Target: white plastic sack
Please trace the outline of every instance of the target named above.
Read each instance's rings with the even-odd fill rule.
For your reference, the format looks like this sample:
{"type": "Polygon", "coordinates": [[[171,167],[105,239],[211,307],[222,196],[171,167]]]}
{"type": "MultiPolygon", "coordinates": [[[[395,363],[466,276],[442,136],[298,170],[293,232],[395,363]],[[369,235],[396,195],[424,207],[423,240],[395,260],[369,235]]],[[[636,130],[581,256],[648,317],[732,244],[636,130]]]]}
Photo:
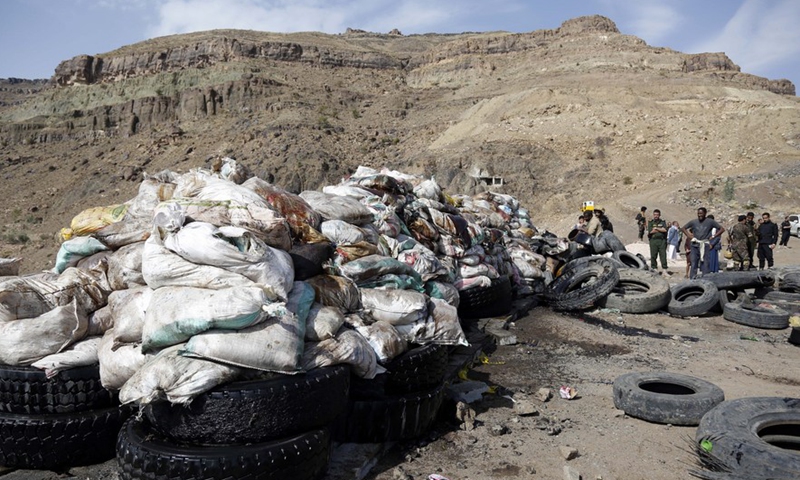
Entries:
{"type": "Polygon", "coordinates": [[[168,234],[164,239],[164,246],[190,262],[201,265],[208,265],[222,268],[230,272],[238,273],[258,284],[265,286],[265,292],[274,292],[269,299],[285,301],[294,281],[294,268],[290,255],[285,251],[272,248],[245,229],[236,227],[217,227],[207,222],[192,222],[172,234],[168,234]]]}
{"type": "MultiPolygon", "coordinates": [[[[336,244],[347,244],[345,245],[355,244],[362,241],[369,241],[367,232],[356,226],[340,220],[326,220],[321,223],[320,227],[320,231],[327,239],[336,244]]],[[[369,235],[369,237],[374,237],[374,235],[369,235]]]]}
{"type": "Polygon", "coordinates": [[[423,320],[427,317],[427,300],[425,294],[409,290],[389,290],[362,288],[360,292],[362,305],[365,311],[377,321],[385,321],[393,325],[408,324],[423,320]]]}
{"type": "Polygon", "coordinates": [[[258,325],[237,331],[231,330],[212,330],[192,337],[182,351],[182,355],[204,358],[242,367],[266,371],[285,373],[295,373],[299,371],[304,345],[305,323],[299,321],[295,315],[284,308],[282,312],[276,310],[272,316],[258,325]]]}
{"type": "Polygon", "coordinates": [[[437,183],[434,178],[430,178],[432,179],[422,181],[416,186],[414,188],[413,192],[417,197],[424,198],[436,201],[440,200],[442,191],[440,186],[437,183]]]}
{"type": "Polygon", "coordinates": [[[114,346],[114,334],[113,329],[107,332],[103,337],[98,347],[98,359],[100,367],[100,380],[104,388],[111,390],[119,390],[125,383],[132,376],[153,356],[141,353],[141,344],[125,344],[114,346]]]}
{"type": "Polygon", "coordinates": [[[450,305],[444,300],[432,298],[430,302],[430,309],[431,315],[427,318],[413,324],[401,325],[396,327],[397,331],[409,342],[424,345],[430,343],[448,345],[469,345],[458,318],[457,308],[450,305]]]}
{"type": "Polygon", "coordinates": [[[112,253],[107,259],[107,275],[109,286],[114,290],[120,290],[140,286],[144,286],[146,283],[142,274],[142,255],[144,248],[144,242],[136,242],[122,247],[112,253]]]}
{"type": "Polygon", "coordinates": [[[427,292],[430,297],[445,300],[450,305],[457,308],[460,303],[460,296],[458,291],[454,285],[450,283],[430,281],[425,284],[426,294],[427,292]]]}
{"type": "Polygon", "coordinates": [[[372,212],[354,198],[328,194],[316,191],[304,191],[299,194],[315,210],[320,213],[324,220],[331,220],[338,219],[354,225],[363,225],[372,222],[373,218],[372,212]]]}
{"type": "Polygon", "coordinates": [[[197,396],[223,383],[234,380],[240,373],[240,369],[232,366],[220,364],[206,360],[181,356],[179,352],[183,345],[176,345],[163,350],[144,364],[121,388],[119,397],[121,403],[125,404],[134,402],[141,405],[147,404],[158,399],[165,398],[173,404],[188,404],[197,396]]]}
{"type": "Polygon", "coordinates": [[[286,302],[286,308],[297,317],[300,322],[306,322],[315,299],[315,292],[312,286],[306,282],[300,281],[295,281],[291,291],[286,302]]]}
{"type": "Polygon", "coordinates": [[[105,332],[113,328],[114,321],[111,307],[107,304],[106,306],[90,314],[88,318],[89,323],[87,331],[87,337],[96,336],[103,336],[105,332]]]}
{"type": "Polygon", "coordinates": [[[166,248],[159,232],[155,230],[145,244],[142,255],[142,274],[147,285],[154,289],[170,286],[177,286],[214,289],[242,287],[249,287],[253,285],[252,281],[240,274],[228,271],[224,269],[207,265],[198,265],[188,261],[166,248]]]}
{"type": "Polygon", "coordinates": [[[22,258],[0,258],[0,277],[5,276],[19,276],[19,266],[22,258]]]}
{"type": "Polygon", "coordinates": [[[356,328],[357,332],[366,338],[378,357],[378,361],[382,363],[386,363],[408,349],[408,343],[395,327],[387,322],[379,321],[369,325],[356,328]]]}
{"type": "Polygon", "coordinates": [[[109,297],[109,306],[113,320],[114,342],[114,347],[128,343],[138,343],[142,342],[142,337],[146,314],[152,299],[154,290],[145,286],[130,289],[113,291],[109,297]]]}
{"type": "Polygon", "coordinates": [[[59,352],[79,340],[84,338],[88,327],[88,319],[83,309],[78,306],[77,301],[73,299],[68,305],[57,307],[35,318],[0,322],[0,364],[26,366],[48,355],[59,352]]]}
{"type": "Polygon", "coordinates": [[[373,379],[377,374],[385,372],[384,368],[377,364],[377,355],[366,339],[360,334],[352,330],[344,330],[334,338],[324,340],[316,343],[310,342],[306,344],[302,360],[302,369],[309,370],[320,367],[342,364],[350,364],[353,374],[366,379],[373,379]]]}
{"type": "Polygon", "coordinates": [[[244,288],[233,288],[213,290],[185,287],[165,287],[154,290],[146,315],[142,332],[142,349],[146,354],[159,348],[184,342],[194,335],[216,328],[239,330],[262,322],[271,314],[284,309],[282,304],[271,304],[262,289],[253,286],[244,288]]]}
{"type": "Polygon", "coordinates": [[[313,303],[307,315],[305,338],[310,341],[319,341],[334,337],[346,320],[340,308],[325,306],[319,303],[313,303]]]}
{"type": "Polygon", "coordinates": [[[102,338],[101,336],[95,336],[78,342],[62,352],[49,355],[31,364],[30,366],[43,370],[47,378],[51,378],[56,375],[61,371],[77,367],[84,366],[93,365],[98,363],[98,348],[102,338]]]}

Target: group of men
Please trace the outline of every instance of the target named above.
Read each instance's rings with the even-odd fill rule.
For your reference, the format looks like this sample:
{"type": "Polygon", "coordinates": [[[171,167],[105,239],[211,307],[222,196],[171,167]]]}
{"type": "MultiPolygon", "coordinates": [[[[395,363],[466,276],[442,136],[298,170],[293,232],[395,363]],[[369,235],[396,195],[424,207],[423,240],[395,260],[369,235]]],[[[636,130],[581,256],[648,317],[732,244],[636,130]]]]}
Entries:
{"type": "Polygon", "coordinates": [[[732,260],[738,264],[738,270],[744,270],[747,263],[748,270],[754,267],[754,253],[756,253],[759,263],[759,270],[765,267],[770,268],[774,266],[773,251],[778,242],[778,225],[771,221],[769,212],[762,213],[761,218],[756,224],[754,212],[749,212],[745,215],[739,215],[737,221],[730,233],[730,247],[732,255],[732,260]]]}
{"type": "MultiPolygon", "coordinates": [[[[679,228],[676,221],[671,228],[662,218],[658,209],[654,210],[651,219],[646,219],[646,207],[642,207],[636,218],[641,240],[646,231],[650,243],[651,267],[657,270],[657,259],[661,262],[662,269],[667,273],[667,248],[668,242],[674,248],[679,244],[678,229],[685,239],[684,248],[687,255],[687,276],[691,279],[696,278],[698,270],[705,274],[718,271],[718,251],[720,247],[720,239],[726,229],[711,216],[707,214],[707,210],[704,206],[697,209],[697,217],[679,228]]],[[[767,211],[763,213],[757,224],[752,211],[738,217],[738,222],[729,233],[729,242],[732,258],[738,265],[741,270],[754,268],[754,252],[759,260],[759,269],[774,267],[773,251],[778,242],[778,226],[770,220],[770,215],[767,211]]]]}

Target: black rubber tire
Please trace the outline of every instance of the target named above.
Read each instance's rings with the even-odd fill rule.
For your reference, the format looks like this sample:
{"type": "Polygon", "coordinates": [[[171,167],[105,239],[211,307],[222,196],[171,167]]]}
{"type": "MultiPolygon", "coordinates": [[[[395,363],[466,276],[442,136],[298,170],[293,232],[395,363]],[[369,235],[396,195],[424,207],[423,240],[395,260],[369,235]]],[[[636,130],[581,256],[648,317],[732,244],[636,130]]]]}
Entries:
{"type": "Polygon", "coordinates": [[[719,303],[719,295],[717,287],[713,283],[703,280],[690,280],[671,287],[671,294],[672,298],[667,307],[668,312],[672,315],[683,317],[700,316],[707,313],[719,303]]]}
{"type": "Polygon", "coordinates": [[[783,310],[790,314],[792,316],[800,314],[800,302],[795,302],[782,300],[762,299],[757,299],[754,303],[758,305],[774,306],[783,310]]]}
{"type": "Polygon", "coordinates": [[[387,372],[378,375],[373,379],[365,379],[352,375],[350,392],[351,398],[360,399],[375,399],[382,398],[388,395],[400,395],[429,390],[441,384],[448,367],[448,349],[443,345],[431,344],[411,349],[398,356],[386,365],[387,372]]]}
{"type": "Polygon", "coordinates": [[[329,242],[322,242],[310,244],[297,244],[293,245],[289,253],[292,260],[295,274],[294,281],[301,281],[324,273],[323,264],[333,256],[334,248],[333,244],[329,242]]]}
{"type": "Polygon", "coordinates": [[[613,232],[605,230],[596,237],[592,237],[592,247],[595,253],[599,254],[603,254],[607,252],[624,251],[626,250],[625,246],[613,232]]]}
{"type": "Polygon", "coordinates": [[[722,317],[729,321],[739,324],[758,328],[769,329],[783,329],[789,327],[789,313],[781,309],[773,309],[752,305],[734,303],[730,303],[725,305],[722,317]]]}
{"type": "Polygon", "coordinates": [[[776,291],[771,291],[764,294],[763,298],[767,300],[773,300],[795,302],[800,302],[800,294],[788,292],[776,291]]]}
{"type": "Polygon", "coordinates": [[[708,412],[703,418],[695,434],[696,443],[700,457],[712,467],[719,468],[720,464],[739,478],[764,479],[789,479],[800,478],[800,438],[797,434],[797,427],[800,423],[800,398],[764,397],[749,397],[724,402],[708,412]],[[705,440],[711,442],[712,448],[708,452],[699,445],[705,440]]]}
{"type": "Polygon", "coordinates": [[[602,307],[618,309],[621,313],[648,313],[657,311],[667,306],[671,299],[671,294],[669,282],[654,272],[628,268],[619,269],[620,279],[612,292],[599,302],[602,307]]]}
{"type": "Polygon", "coordinates": [[[347,413],[338,420],[334,429],[334,439],[339,442],[362,443],[377,443],[414,438],[426,433],[435,420],[443,399],[444,386],[440,385],[435,388],[424,392],[413,393],[401,396],[387,396],[382,399],[361,400],[353,399],[349,403],[347,413]]]}
{"type": "Polygon", "coordinates": [[[788,342],[794,345],[796,345],[800,346],[800,327],[793,327],[790,332],[790,334],[788,338],[788,342]]]}
{"type": "Polygon", "coordinates": [[[724,311],[724,307],[727,303],[736,302],[741,303],[746,298],[748,298],[747,294],[743,291],[737,290],[723,289],[718,290],[718,303],[712,310],[717,313],[721,313],[724,311]]]}
{"type": "Polygon", "coordinates": [[[200,446],[176,444],[153,431],[150,424],[145,420],[130,419],[121,430],[116,444],[117,458],[121,479],[164,480],[182,479],[227,480],[243,479],[252,480],[277,479],[307,480],[322,478],[327,468],[330,457],[330,436],[327,429],[316,430],[268,442],[226,446],[200,446]]]}
{"type": "Polygon", "coordinates": [[[345,410],[349,395],[350,369],[346,364],[309,370],[306,374],[281,375],[265,380],[240,381],[222,385],[198,396],[187,406],[173,405],[168,402],[153,402],[144,408],[145,415],[156,432],[175,441],[201,445],[249,443],[258,443],[324,427],[330,424],[345,410]]]}
{"type": "Polygon", "coordinates": [[[99,364],[64,370],[48,380],[43,370],[27,366],[16,366],[0,365],[0,412],[26,414],[65,413],[107,408],[117,405],[117,396],[102,386],[99,373],[99,364]]]}
{"type": "Polygon", "coordinates": [[[775,282],[775,272],[761,270],[763,271],[722,271],[714,273],[703,274],[702,279],[713,283],[719,289],[727,289],[742,290],[752,288],[767,287],[772,286],[775,282]]]}
{"type": "Polygon", "coordinates": [[[114,457],[114,444],[118,433],[124,422],[133,413],[131,408],[124,406],[105,409],[57,414],[46,414],[28,415],[8,413],[0,413],[0,465],[11,468],[54,470],[60,470],[68,467],[100,463],[114,457]]]}
{"type": "Polygon", "coordinates": [[[800,273],[794,272],[784,274],[780,280],[779,285],[779,290],[784,292],[800,294],[800,273]]]}
{"type": "Polygon", "coordinates": [[[591,307],[610,293],[619,281],[619,272],[612,262],[608,258],[600,256],[591,256],[572,261],[565,265],[560,275],[553,280],[545,289],[544,298],[553,309],[560,310],[579,310],[591,307]]]}
{"type": "Polygon", "coordinates": [[[630,252],[623,250],[619,251],[615,251],[613,254],[614,259],[630,268],[643,270],[647,270],[647,263],[639,256],[630,252]]]}
{"type": "Polygon", "coordinates": [[[641,373],[635,372],[620,376],[614,381],[613,388],[614,403],[616,407],[631,416],[657,423],[679,425],[698,425],[703,415],[724,400],[724,393],[719,387],[707,381],[687,375],[664,372],[653,372],[641,373]]]}
{"type": "Polygon", "coordinates": [[[492,284],[488,287],[474,288],[462,291],[459,291],[459,302],[458,311],[459,317],[467,319],[486,318],[505,315],[511,311],[512,303],[512,289],[509,277],[505,276],[501,276],[492,280],[492,284]]]}

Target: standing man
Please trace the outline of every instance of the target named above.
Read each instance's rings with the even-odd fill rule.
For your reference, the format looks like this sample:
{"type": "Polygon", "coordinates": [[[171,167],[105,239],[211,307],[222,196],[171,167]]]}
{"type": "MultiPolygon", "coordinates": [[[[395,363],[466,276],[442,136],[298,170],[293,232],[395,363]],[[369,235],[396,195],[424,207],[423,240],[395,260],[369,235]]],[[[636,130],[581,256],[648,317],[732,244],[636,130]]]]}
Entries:
{"type": "Polygon", "coordinates": [[[707,210],[704,206],[697,209],[697,218],[686,223],[682,228],[683,233],[685,234],[691,246],[690,257],[691,266],[689,276],[690,280],[696,278],[698,267],[700,267],[703,274],[709,273],[708,266],[708,262],[704,261],[704,257],[709,251],[709,241],[712,239],[712,229],[716,229],[713,237],[718,238],[725,231],[724,227],[714,220],[706,217],[707,210]]]}
{"type": "Polygon", "coordinates": [[[668,260],[677,260],[679,257],[679,248],[681,243],[682,237],[679,225],[677,221],[673,221],[668,231],[667,236],[667,256],[668,260]]]}
{"type": "Polygon", "coordinates": [[[604,209],[601,207],[595,207],[595,214],[598,218],[600,222],[601,226],[604,231],[608,231],[613,232],[613,226],[608,217],[605,213],[604,209]]]}
{"type": "Polygon", "coordinates": [[[662,268],[662,273],[669,274],[668,269],[666,249],[667,241],[667,225],[666,221],[660,218],[660,209],[654,209],[652,218],[647,224],[648,238],[650,246],[651,267],[654,271],[657,270],[657,261],[660,257],[662,268]]]}
{"type": "Polygon", "coordinates": [[[639,241],[643,241],[644,234],[646,227],[647,221],[646,214],[647,206],[642,206],[639,213],[637,214],[635,218],[637,222],[638,230],[638,237],[639,241]]]}
{"type": "Polygon", "coordinates": [[[773,250],[777,244],[778,236],[778,225],[770,221],[770,214],[765,211],[762,215],[762,221],[758,228],[758,248],[759,270],[763,270],[766,262],[768,268],[772,268],[774,264],[773,255],[773,250]]]}
{"type": "Polygon", "coordinates": [[[586,210],[584,213],[584,217],[586,221],[586,232],[591,235],[595,237],[599,236],[603,229],[600,222],[599,218],[596,217],[591,210],[586,210]]]}
{"type": "Polygon", "coordinates": [[[747,243],[748,248],[749,262],[748,270],[754,267],[755,263],[754,262],[755,257],[754,254],[757,242],[757,236],[756,224],[754,220],[754,212],[747,212],[745,224],[749,227],[748,244],[747,243]]]}
{"type": "Polygon", "coordinates": [[[732,256],[732,260],[740,265],[738,269],[740,271],[744,270],[745,262],[749,261],[748,255],[749,253],[748,244],[748,240],[750,233],[750,228],[746,223],[746,215],[739,215],[737,224],[733,226],[729,233],[729,239],[732,256]]]}
{"type": "Polygon", "coordinates": [[[780,245],[788,248],[788,241],[790,236],[791,230],[791,224],[787,215],[783,221],[780,225],[781,232],[780,245]]]}

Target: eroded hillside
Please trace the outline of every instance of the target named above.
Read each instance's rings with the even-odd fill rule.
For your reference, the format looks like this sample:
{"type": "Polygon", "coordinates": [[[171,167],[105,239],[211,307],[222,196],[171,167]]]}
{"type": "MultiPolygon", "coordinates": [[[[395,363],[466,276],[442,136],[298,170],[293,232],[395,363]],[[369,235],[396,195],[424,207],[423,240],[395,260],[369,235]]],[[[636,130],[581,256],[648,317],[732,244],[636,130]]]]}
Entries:
{"type": "Polygon", "coordinates": [[[796,214],[800,166],[800,106],[791,82],[748,75],[722,53],[691,55],[645,44],[641,39],[620,33],[610,19],[595,16],[568,20],[558,29],[516,34],[497,32],[410,36],[351,31],[341,35],[216,31],[158,38],[99,55],[74,57],[61,63],[49,83],[23,92],[0,89],[0,159],[3,241],[0,256],[22,255],[26,272],[50,267],[57,248],[53,235],[84,207],[120,203],[133,197],[142,175],[168,168],[179,172],[207,165],[221,154],[235,157],[264,178],[297,192],[336,182],[360,165],[383,166],[434,176],[448,191],[468,193],[485,188],[475,177],[502,177],[505,184],[491,188],[515,195],[531,209],[536,225],[562,234],[585,198],[603,204],[614,219],[631,218],[641,203],[660,206],[670,218],[688,219],[696,206],[704,203],[724,219],[746,208],[796,214]]]}

